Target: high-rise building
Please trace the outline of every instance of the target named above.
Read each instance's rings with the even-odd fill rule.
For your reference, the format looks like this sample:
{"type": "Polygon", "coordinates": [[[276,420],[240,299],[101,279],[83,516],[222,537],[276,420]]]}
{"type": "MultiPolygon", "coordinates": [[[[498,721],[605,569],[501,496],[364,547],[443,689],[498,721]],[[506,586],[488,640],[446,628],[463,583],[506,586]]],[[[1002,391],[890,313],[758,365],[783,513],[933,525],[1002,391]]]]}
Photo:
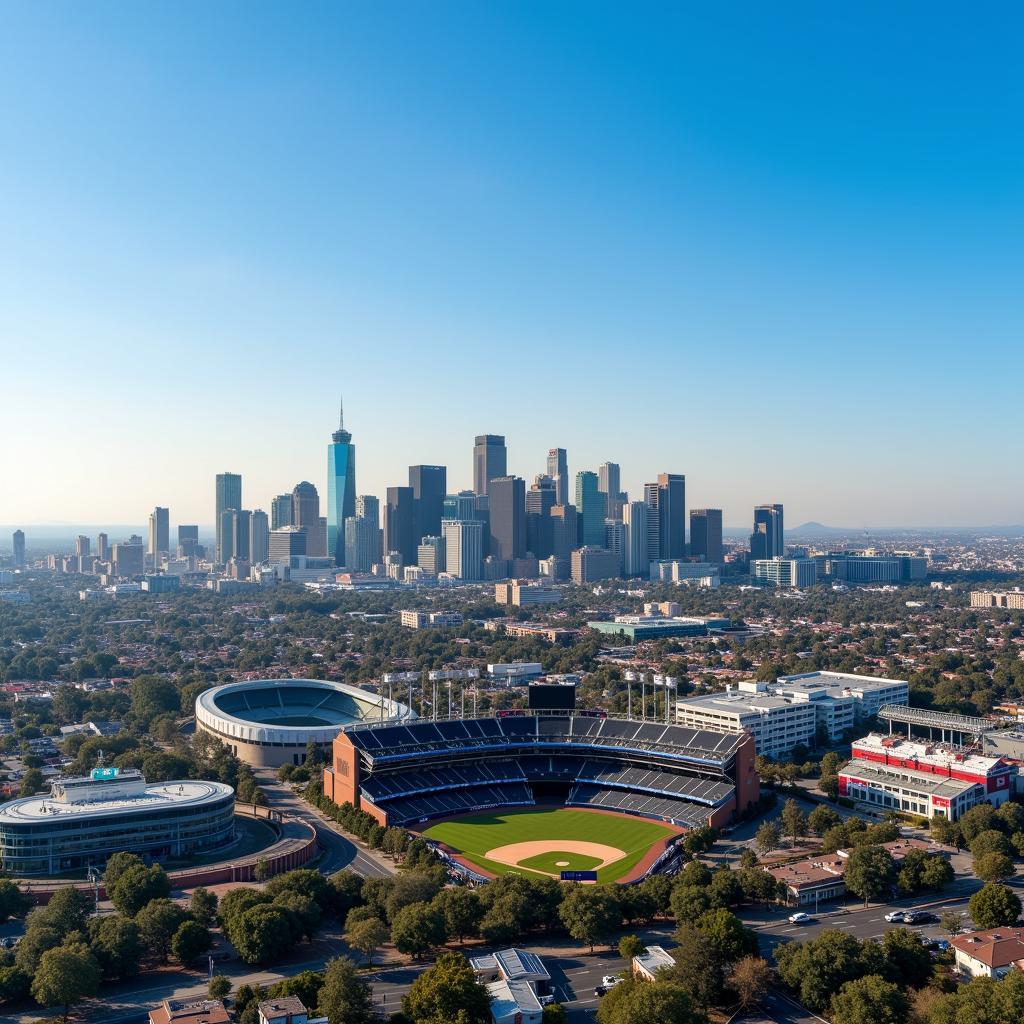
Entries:
{"type": "Polygon", "coordinates": [[[156,507],[150,515],[149,520],[149,554],[155,558],[161,553],[169,553],[170,549],[169,540],[169,509],[160,507],[156,507]]]}
{"type": "Polygon", "coordinates": [[[224,525],[225,521],[223,513],[228,510],[234,510],[242,508],[242,479],[240,475],[226,472],[217,475],[216,479],[215,540],[215,558],[218,563],[224,563],[230,555],[225,555],[224,542],[224,525]]]}
{"type": "Polygon", "coordinates": [[[355,515],[356,487],[355,447],[352,442],[351,435],[344,427],[342,405],[338,431],[333,433],[331,442],[328,446],[328,508],[326,538],[327,552],[334,558],[337,565],[346,565],[344,520],[355,515]]]}
{"type": "Polygon", "coordinates": [[[626,503],[623,509],[623,516],[626,533],[623,570],[626,576],[647,576],[649,571],[647,518],[648,520],[648,505],[643,500],[626,503]]]}
{"type": "Polygon", "coordinates": [[[538,475],[526,494],[527,540],[527,550],[540,560],[552,555],[552,540],[553,522],[551,516],[551,509],[556,503],[557,486],[549,475],[538,475]]]}
{"type": "Polygon", "coordinates": [[[571,573],[573,581],[580,584],[616,577],[619,573],[619,558],[617,554],[603,547],[585,545],[572,552],[572,562],[571,573]]]}
{"type": "Polygon", "coordinates": [[[646,483],[644,487],[644,501],[647,506],[647,553],[650,561],[658,561],[661,556],[661,533],[659,509],[660,497],[660,489],[658,483],[646,483]]]}
{"type": "Polygon", "coordinates": [[[266,562],[269,558],[269,520],[266,512],[261,509],[256,509],[251,512],[250,521],[249,558],[253,565],[266,562]]]}
{"type": "Polygon", "coordinates": [[[231,535],[232,557],[237,560],[250,561],[251,510],[233,510],[232,515],[231,535]]]}
{"type": "Polygon", "coordinates": [[[722,537],[722,509],[695,509],[690,511],[690,555],[701,558],[708,563],[722,563],[724,556],[722,537]]]}
{"type": "Polygon", "coordinates": [[[567,454],[565,449],[553,448],[548,450],[547,459],[547,476],[553,479],[556,493],[555,504],[564,505],[568,504],[570,499],[570,483],[567,465],[567,454]]]}
{"type": "Polygon", "coordinates": [[[100,532],[97,537],[97,548],[96,553],[98,559],[105,562],[109,560],[111,555],[108,535],[104,532],[100,532]]]}
{"type": "Polygon", "coordinates": [[[76,555],[79,559],[90,556],[91,541],[89,537],[84,535],[79,535],[76,539],[76,555]]]}
{"type": "Polygon", "coordinates": [[[199,534],[198,525],[191,524],[187,525],[179,524],[177,531],[177,557],[182,558],[198,557],[200,553],[198,538],[199,534]]]}
{"type": "Polygon", "coordinates": [[[144,570],[144,550],[141,538],[137,540],[133,539],[128,542],[124,542],[113,545],[112,555],[114,564],[114,571],[115,575],[124,577],[141,575],[144,570]]]}
{"type": "Polygon", "coordinates": [[[269,561],[289,564],[292,556],[307,555],[306,542],[307,536],[305,530],[294,526],[287,526],[279,529],[270,531],[269,542],[269,561]]]}
{"type": "Polygon", "coordinates": [[[490,480],[507,475],[507,452],[504,435],[476,435],[474,449],[474,493],[484,495],[489,494],[490,480]]]}
{"type": "MultiPolygon", "coordinates": [[[[356,511],[355,519],[362,521],[364,525],[358,527],[359,533],[353,535],[361,545],[366,545],[357,555],[351,555],[346,547],[346,565],[355,571],[366,571],[374,565],[380,563],[383,557],[380,506],[379,498],[371,495],[357,496],[355,505],[356,511]],[[359,568],[366,561],[366,569],[359,568]]],[[[346,521],[346,546],[349,542],[349,528],[346,521]]]]}
{"type": "Polygon", "coordinates": [[[429,536],[439,536],[447,483],[445,466],[427,465],[409,466],[409,485],[413,490],[414,512],[414,536],[418,546],[422,538],[429,536]]]}
{"type": "Polygon", "coordinates": [[[12,536],[14,565],[19,568],[25,566],[25,535],[22,530],[18,529],[14,531],[12,536]]]}
{"type": "Polygon", "coordinates": [[[567,567],[571,557],[571,553],[578,545],[578,515],[575,505],[556,505],[551,508],[552,528],[552,554],[555,558],[563,560],[567,567]]]}
{"type": "Polygon", "coordinates": [[[477,518],[477,496],[471,491],[461,491],[456,494],[448,494],[444,500],[442,518],[461,521],[470,521],[477,518]]]}
{"type": "Polygon", "coordinates": [[[783,557],[784,552],[783,504],[767,504],[754,507],[754,525],[750,540],[750,561],[767,560],[783,557]]]}
{"type": "Polygon", "coordinates": [[[446,571],[454,577],[465,580],[481,580],[483,573],[483,540],[484,524],[478,520],[445,520],[441,523],[445,546],[446,571]]]}
{"type": "Polygon", "coordinates": [[[312,531],[320,516],[320,501],[318,492],[315,485],[307,481],[302,481],[294,487],[292,494],[293,505],[292,518],[292,525],[312,531]]]}
{"type": "Polygon", "coordinates": [[[498,476],[489,482],[488,500],[490,515],[490,556],[496,559],[510,561],[526,555],[526,518],[525,483],[522,478],[513,476],[498,476]]]}
{"type": "Polygon", "coordinates": [[[280,529],[286,526],[293,525],[293,493],[279,495],[273,498],[271,504],[271,529],[280,529]]]}
{"type": "Polygon", "coordinates": [[[686,554],[686,521],[685,476],[681,474],[666,474],[659,474],[658,481],[659,498],[658,503],[659,525],[659,559],[677,559],[684,558],[686,554]]]}
{"type": "Polygon", "coordinates": [[[384,513],[384,555],[394,552],[400,553],[403,565],[415,564],[416,547],[413,492],[412,487],[387,487],[387,498],[384,513]]]}
{"type": "Polygon", "coordinates": [[[605,497],[607,518],[617,521],[622,521],[623,506],[627,497],[620,489],[620,465],[613,463],[607,462],[598,468],[598,489],[605,497]]]}
{"type": "Polygon", "coordinates": [[[435,576],[446,571],[445,546],[444,536],[428,536],[423,537],[417,549],[417,563],[422,571],[435,576]]]}
{"type": "Polygon", "coordinates": [[[603,547],[605,543],[605,531],[604,522],[606,514],[605,499],[598,488],[598,475],[591,471],[579,471],[576,476],[576,506],[578,521],[578,546],[603,547]]]}

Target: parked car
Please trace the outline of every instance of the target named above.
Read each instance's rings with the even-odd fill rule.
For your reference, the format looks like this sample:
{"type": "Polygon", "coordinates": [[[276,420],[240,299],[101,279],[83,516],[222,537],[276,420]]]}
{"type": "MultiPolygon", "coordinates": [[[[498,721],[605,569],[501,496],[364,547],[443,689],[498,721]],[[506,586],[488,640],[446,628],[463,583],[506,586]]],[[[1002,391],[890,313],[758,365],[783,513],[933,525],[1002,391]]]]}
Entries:
{"type": "Polygon", "coordinates": [[[609,989],[620,983],[624,979],[619,975],[607,975],[602,978],[601,984],[604,988],[609,989]]]}
{"type": "Polygon", "coordinates": [[[793,924],[803,924],[813,921],[813,917],[805,912],[796,912],[788,917],[788,921],[793,924]]]}
{"type": "Polygon", "coordinates": [[[904,916],[904,922],[910,924],[916,925],[928,923],[933,923],[939,920],[935,914],[929,911],[918,910],[907,912],[904,916]]]}
{"type": "Polygon", "coordinates": [[[889,923],[897,923],[906,921],[906,912],[900,910],[897,910],[884,914],[884,920],[889,923]]]}

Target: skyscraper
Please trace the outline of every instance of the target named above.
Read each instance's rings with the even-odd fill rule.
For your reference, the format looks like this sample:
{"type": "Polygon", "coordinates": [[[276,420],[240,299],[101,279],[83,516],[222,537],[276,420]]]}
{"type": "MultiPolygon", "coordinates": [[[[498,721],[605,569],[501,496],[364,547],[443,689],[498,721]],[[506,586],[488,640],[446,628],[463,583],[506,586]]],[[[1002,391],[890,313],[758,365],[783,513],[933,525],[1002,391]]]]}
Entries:
{"type": "Polygon", "coordinates": [[[409,485],[413,489],[414,512],[414,537],[417,546],[425,536],[439,536],[447,483],[445,466],[427,465],[410,466],[408,471],[409,485]]]}
{"type": "Polygon", "coordinates": [[[104,532],[100,532],[97,537],[97,558],[102,561],[108,561],[111,555],[108,535],[104,532]]]}
{"type": "Polygon", "coordinates": [[[540,560],[552,555],[552,535],[553,521],[550,512],[556,502],[556,485],[550,476],[538,475],[526,494],[527,540],[527,550],[540,560]]]}
{"type": "MultiPolygon", "coordinates": [[[[355,519],[360,521],[357,542],[368,546],[356,557],[346,548],[346,565],[355,571],[368,571],[373,565],[381,562],[383,557],[380,506],[379,497],[368,495],[361,495],[356,498],[356,512],[355,519]],[[364,570],[358,568],[365,561],[368,555],[368,561],[364,570]]],[[[346,546],[349,542],[348,520],[346,520],[346,546]]]]}
{"type": "Polygon", "coordinates": [[[576,476],[576,505],[578,520],[578,546],[604,547],[606,541],[604,521],[606,513],[604,497],[599,490],[597,474],[591,471],[579,471],[576,476]]]}
{"type": "Polygon", "coordinates": [[[170,552],[169,539],[169,509],[160,507],[156,507],[150,515],[149,520],[149,553],[154,559],[160,554],[170,552]]]}
{"type": "Polygon", "coordinates": [[[444,536],[428,536],[423,537],[417,548],[417,563],[424,572],[435,576],[446,571],[445,546],[444,536]]]}
{"type": "Polygon", "coordinates": [[[287,526],[270,532],[269,545],[269,561],[289,564],[292,556],[306,555],[306,535],[305,531],[294,526],[287,526]]]}
{"type": "Polygon", "coordinates": [[[293,497],[292,493],[280,494],[271,500],[271,528],[276,530],[293,524],[293,497]]]}
{"type": "Polygon", "coordinates": [[[182,558],[195,557],[199,556],[199,546],[198,542],[199,530],[198,525],[187,525],[179,524],[177,531],[177,555],[182,558]]]}
{"type": "Polygon", "coordinates": [[[129,541],[113,545],[113,551],[114,573],[119,576],[133,576],[142,575],[144,568],[144,551],[141,539],[133,538],[129,541]]]}
{"type": "Polygon", "coordinates": [[[328,553],[334,558],[337,565],[346,565],[344,520],[355,515],[356,483],[355,447],[350,434],[344,427],[342,405],[340,411],[339,429],[332,434],[332,440],[328,447],[328,472],[327,477],[328,499],[327,532],[326,540],[328,553]]]}
{"type": "Polygon", "coordinates": [[[578,546],[578,515],[575,505],[554,505],[551,510],[552,526],[552,555],[559,559],[564,560],[567,574],[572,551],[578,546]]]}
{"type": "Polygon", "coordinates": [[[471,491],[461,491],[456,494],[446,495],[443,505],[442,519],[465,521],[470,521],[478,518],[476,513],[477,509],[476,495],[471,491]]]}
{"type": "Polygon", "coordinates": [[[685,476],[680,474],[660,474],[658,478],[659,499],[658,506],[659,518],[660,548],[659,557],[664,560],[685,558],[686,552],[686,523],[685,476]]]}
{"type": "Polygon", "coordinates": [[[387,498],[384,514],[384,554],[399,552],[405,565],[415,564],[416,546],[413,495],[412,487],[387,487],[387,498]]]}
{"type": "Polygon", "coordinates": [[[750,561],[783,557],[784,551],[783,504],[767,504],[754,507],[754,526],[750,541],[750,561]]]}
{"type": "Polygon", "coordinates": [[[626,504],[623,508],[623,520],[626,533],[623,570],[626,576],[647,576],[649,572],[649,563],[647,542],[648,538],[647,520],[648,516],[648,504],[642,501],[634,501],[626,504]]]}
{"type": "Polygon", "coordinates": [[[76,540],[76,556],[80,559],[84,557],[88,557],[90,553],[91,542],[89,537],[85,535],[79,535],[76,540]]]}
{"type": "Polygon", "coordinates": [[[622,508],[625,498],[620,489],[620,465],[608,461],[598,468],[598,489],[605,497],[606,507],[605,516],[616,521],[622,521],[622,508]]]}
{"type": "Polygon", "coordinates": [[[256,509],[251,512],[250,521],[249,558],[254,565],[268,561],[269,556],[269,520],[266,512],[260,509],[256,509]]]}
{"type": "Polygon", "coordinates": [[[488,498],[490,517],[490,554],[493,558],[508,561],[524,557],[526,552],[526,520],[525,483],[522,478],[513,476],[500,476],[492,479],[489,484],[488,498]]]}
{"type": "Polygon", "coordinates": [[[251,511],[242,509],[232,511],[232,557],[241,560],[250,560],[251,511]]]}
{"type": "Polygon", "coordinates": [[[648,558],[651,562],[658,561],[661,557],[661,532],[659,511],[660,495],[659,485],[655,483],[646,483],[644,487],[644,501],[647,507],[647,552],[648,558]]]}
{"type": "Polygon", "coordinates": [[[548,450],[547,461],[547,476],[554,481],[556,496],[555,503],[559,505],[568,504],[570,498],[569,489],[570,484],[567,465],[567,454],[565,449],[553,448],[548,450]]]}
{"type": "Polygon", "coordinates": [[[12,536],[14,565],[19,568],[25,566],[25,535],[22,530],[18,529],[14,531],[12,536]]]}
{"type": "Polygon", "coordinates": [[[223,530],[224,522],[223,513],[227,510],[241,509],[242,505],[242,479],[240,475],[226,472],[216,475],[215,542],[215,556],[218,563],[225,563],[223,530]]]}
{"type": "Polygon", "coordinates": [[[507,452],[504,435],[479,435],[475,437],[474,454],[474,493],[484,495],[489,494],[489,482],[498,477],[504,477],[507,473],[507,452]]]}
{"type": "Polygon", "coordinates": [[[479,520],[443,520],[442,525],[445,547],[446,571],[454,577],[465,580],[478,580],[482,578],[483,560],[483,540],[484,524],[479,520]]]}
{"type": "Polygon", "coordinates": [[[722,509],[695,509],[690,511],[690,555],[702,558],[709,563],[722,563],[724,556],[722,537],[722,509]]]}

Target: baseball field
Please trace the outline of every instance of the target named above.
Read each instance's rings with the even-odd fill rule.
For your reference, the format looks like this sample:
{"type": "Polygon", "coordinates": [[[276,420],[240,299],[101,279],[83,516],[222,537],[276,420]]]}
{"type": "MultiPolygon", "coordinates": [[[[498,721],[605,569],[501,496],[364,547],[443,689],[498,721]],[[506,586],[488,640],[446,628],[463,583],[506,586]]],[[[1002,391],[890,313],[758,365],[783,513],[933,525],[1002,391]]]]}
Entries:
{"type": "Polygon", "coordinates": [[[624,878],[654,846],[678,831],[652,821],[589,810],[555,808],[499,811],[437,823],[425,830],[424,835],[443,844],[472,864],[493,875],[511,872],[558,877],[562,871],[596,870],[598,882],[612,882],[624,878]]]}

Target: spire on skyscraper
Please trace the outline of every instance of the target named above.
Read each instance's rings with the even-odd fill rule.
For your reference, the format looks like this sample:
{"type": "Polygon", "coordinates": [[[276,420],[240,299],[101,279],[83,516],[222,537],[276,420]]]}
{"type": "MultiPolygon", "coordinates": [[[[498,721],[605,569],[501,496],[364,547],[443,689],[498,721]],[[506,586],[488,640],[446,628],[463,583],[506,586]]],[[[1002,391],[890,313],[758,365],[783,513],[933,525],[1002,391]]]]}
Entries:
{"type": "Polygon", "coordinates": [[[343,395],[339,400],[339,428],[332,436],[333,443],[351,443],[351,435],[344,427],[343,395]]]}

